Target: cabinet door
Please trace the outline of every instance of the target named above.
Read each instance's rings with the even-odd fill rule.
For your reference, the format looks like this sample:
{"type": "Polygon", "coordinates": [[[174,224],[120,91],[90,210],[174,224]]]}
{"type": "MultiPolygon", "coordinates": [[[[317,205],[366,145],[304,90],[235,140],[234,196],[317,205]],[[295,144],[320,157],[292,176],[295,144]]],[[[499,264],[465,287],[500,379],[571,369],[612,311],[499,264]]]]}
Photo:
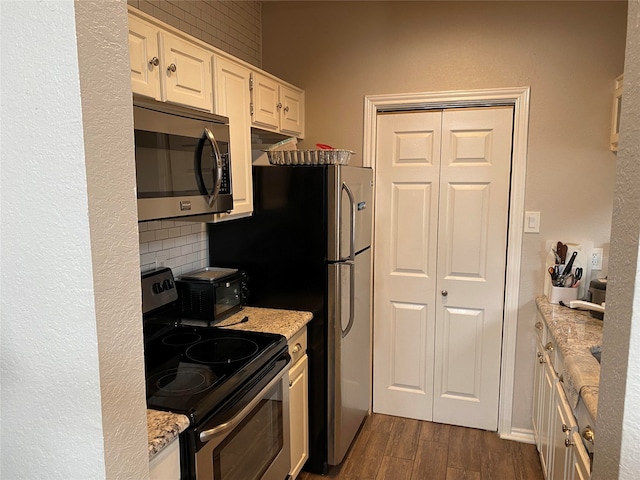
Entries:
{"type": "Polygon", "coordinates": [[[233,201],[233,209],[231,213],[218,215],[218,219],[223,220],[250,215],[253,209],[251,138],[250,93],[249,87],[250,71],[243,66],[222,57],[215,56],[213,60],[215,67],[215,113],[228,117],[230,121],[230,154],[232,169],[233,201]]]}
{"type": "Polygon", "coordinates": [[[253,76],[252,99],[253,110],[252,113],[252,122],[254,126],[277,131],[279,128],[280,115],[279,100],[279,84],[274,80],[254,71],[253,76]]]}
{"type": "Polygon", "coordinates": [[[291,466],[290,473],[292,478],[296,478],[308,458],[308,440],[309,436],[308,429],[308,358],[305,354],[290,370],[289,374],[290,380],[290,422],[291,466]]]}
{"type": "Polygon", "coordinates": [[[554,390],[553,412],[551,419],[551,432],[552,438],[553,458],[552,475],[546,478],[557,480],[564,480],[568,478],[571,472],[569,466],[570,458],[571,436],[577,429],[573,415],[560,382],[556,382],[554,390]]]}
{"type": "Polygon", "coordinates": [[[280,128],[282,133],[293,135],[301,138],[304,137],[304,94],[285,85],[280,85],[279,90],[279,99],[282,106],[280,120],[280,128]]]}
{"type": "Polygon", "coordinates": [[[553,412],[552,405],[554,394],[554,388],[557,381],[557,378],[553,369],[549,362],[548,356],[545,352],[543,355],[543,375],[541,392],[540,397],[540,420],[539,427],[540,443],[539,450],[543,471],[547,472],[546,478],[551,479],[552,463],[552,455],[553,451],[551,443],[551,431],[553,424],[551,417],[553,412]]]}
{"type": "Polygon", "coordinates": [[[542,398],[542,393],[544,378],[544,354],[540,342],[537,342],[536,349],[536,355],[534,371],[534,387],[533,398],[532,423],[537,450],[540,450],[540,427],[542,419],[541,414],[542,398]]]}
{"type": "Polygon", "coordinates": [[[572,433],[571,438],[570,469],[571,471],[568,480],[590,480],[590,461],[586,450],[582,442],[580,434],[577,431],[572,433]]]}
{"type": "Polygon", "coordinates": [[[189,42],[163,31],[161,35],[161,43],[162,58],[161,65],[165,91],[166,101],[202,109],[212,111],[213,104],[211,96],[212,82],[210,53],[189,42]]]}
{"type": "Polygon", "coordinates": [[[616,79],[613,100],[612,122],[611,129],[611,151],[617,151],[618,145],[620,126],[620,119],[622,102],[623,86],[623,75],[621,75],[616,79]]]}
{"type": "Polygon", "coordinates": [[[161,451],[150,461],[149,466],[150,474],[149,476],[150,480],[180,480],[180,456],[179,439],[177,438],[161,451]]]}
{"type": "Polygon", "coordinates": [[[135,17],[129,15],[129,34],[128,34],[131,78],[132,92],[159,100],[161,99],[159,72],[158,33],[157,29],[135,17]]]}

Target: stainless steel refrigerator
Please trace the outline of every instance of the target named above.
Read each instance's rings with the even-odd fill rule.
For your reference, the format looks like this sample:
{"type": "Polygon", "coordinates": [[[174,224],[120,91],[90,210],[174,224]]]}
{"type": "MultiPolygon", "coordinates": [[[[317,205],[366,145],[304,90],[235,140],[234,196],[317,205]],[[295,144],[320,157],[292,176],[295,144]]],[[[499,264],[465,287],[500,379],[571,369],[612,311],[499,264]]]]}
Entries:
{"type": "Polygon", "coordinates": [[[371,169],[345,166],[255,166],[253,170],[254,188],[254,214],[248,218],[209,225],[210,265],[238,268],[246,270],[249,280],[249,305],[313,311],[314,317],[308,326],[310,453],[305,469],[317,473],[326,473],[328,465],[337,465],[342,461],[369,409],[371,386],[371,340],[370,319],[372,211],[373,178],[371,169]]]}

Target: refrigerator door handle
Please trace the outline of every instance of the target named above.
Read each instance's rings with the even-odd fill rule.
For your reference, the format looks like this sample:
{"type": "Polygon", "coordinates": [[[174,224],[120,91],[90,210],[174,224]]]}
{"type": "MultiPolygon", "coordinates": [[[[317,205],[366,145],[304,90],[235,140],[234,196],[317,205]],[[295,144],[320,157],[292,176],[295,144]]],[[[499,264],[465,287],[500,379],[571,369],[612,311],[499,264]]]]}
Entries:
{"type": "MultiPolygon", "coordinates": [[[[344,338],[348,335],[353,326],[355,317],[355,267],[354,263],[348,262],[343,264],[349,267],[350,275],[350,281],[349,304],[349,320],[346,328],[342,329],[341,325],[341,337],[344,338]]],[[[341,287],[339,291],[342,291],[341,287]]]]}
{"type": "Polygon", "coordinates": [[[356,205],[353,193],[347,184],[343,182],[342,185],[342,191],[346,192],[349,199],[350,207],[350,235],[349,256],[341,259],[341,261],[353,261],[355,258],[355,254],[356,218],[356,205]]]}

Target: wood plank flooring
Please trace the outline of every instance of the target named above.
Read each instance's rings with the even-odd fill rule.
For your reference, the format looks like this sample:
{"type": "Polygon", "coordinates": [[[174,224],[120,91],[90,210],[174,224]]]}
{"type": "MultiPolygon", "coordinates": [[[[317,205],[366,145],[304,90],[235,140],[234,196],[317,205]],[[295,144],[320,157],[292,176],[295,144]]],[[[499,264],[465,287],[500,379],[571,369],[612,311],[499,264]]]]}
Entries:
{"type": "Polygon", "coordinates": [[[378,414],[374,414],[368,418],[342,464],[331,469],[325,477],[302,471],[297,480],[337,479],[342,480],[537,480],[544,479],[535,446],[499,439],[498,433],[378,414]]]}

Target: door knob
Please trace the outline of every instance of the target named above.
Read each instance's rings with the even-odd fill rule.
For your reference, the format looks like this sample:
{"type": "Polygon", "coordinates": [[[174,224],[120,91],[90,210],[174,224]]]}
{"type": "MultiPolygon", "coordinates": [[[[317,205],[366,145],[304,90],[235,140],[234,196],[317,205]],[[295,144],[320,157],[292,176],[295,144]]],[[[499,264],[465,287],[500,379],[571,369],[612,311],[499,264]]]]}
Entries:
{"type": "Polygon", "coordinates": [[[442,290],[441,292],[442,296],[446,297],[448,295],[448,291],[446,290],[442,290]]]}
{"type": "Polygon", "coordinates": [[[168,68],[167,67],[168,72],[172,73],[176,72],[177,68],[175,64],[173,63],[171,64],[170,64],[168,68]]]}
{"type": "Polygon", "coordinates": [[[158,66],[159,64],[159,58],[154,56],[149,62],[149,64],[153,66],[158,66]]]}

